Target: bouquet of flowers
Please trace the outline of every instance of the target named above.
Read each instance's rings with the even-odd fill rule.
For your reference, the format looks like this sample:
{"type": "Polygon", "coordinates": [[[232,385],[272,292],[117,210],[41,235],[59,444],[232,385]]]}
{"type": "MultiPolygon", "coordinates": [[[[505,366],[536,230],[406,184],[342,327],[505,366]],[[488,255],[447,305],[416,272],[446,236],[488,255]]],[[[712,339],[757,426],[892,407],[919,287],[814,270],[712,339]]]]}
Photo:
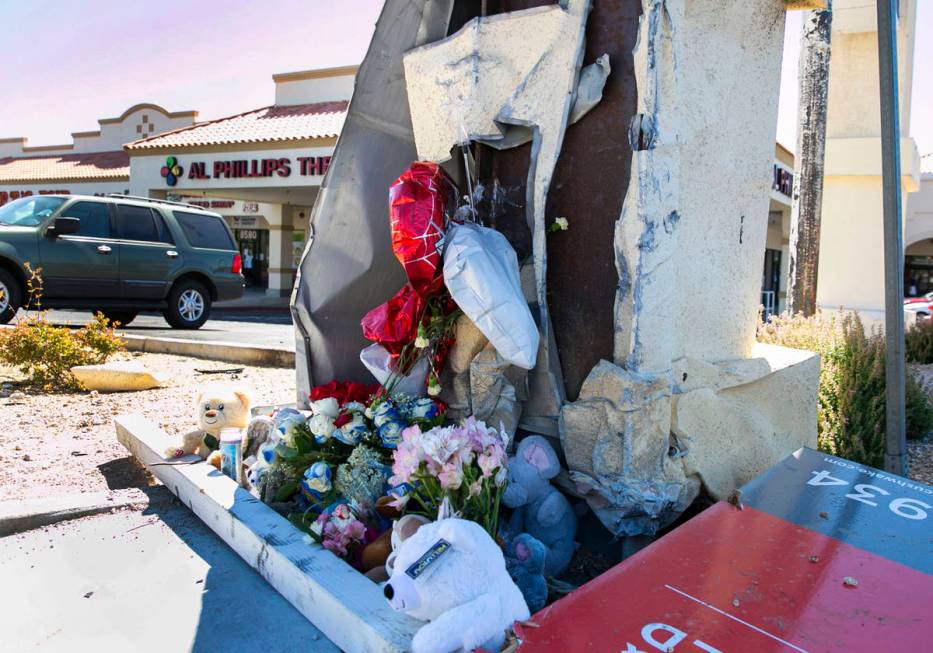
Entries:
{"type": "Polygon", "coordinates": [[[402,431],[400,441],[393,455],[393,477],[388,481],[393,487],[392,494],[396,496],[395,506],[434,520],[445,497],[454,511],[463,518],[478,522],[495,538],[500,498],[507,481],[507,435],[471,417],[456,426],[436,426],[426,431],[416,424],[402,431]]]}
{"type": "Polygon", "coordinates": [[[289,516],[292,523],[307,534],[309,542],[316,542],[339,557],[346,559],[355,566],[359,567],[361,553],[363,548],[378,537],[378,531],[368,524],[362,516],[363,512],[358,506],[342,502],[334,504],[316,516],[306,513],[289,516]]]}

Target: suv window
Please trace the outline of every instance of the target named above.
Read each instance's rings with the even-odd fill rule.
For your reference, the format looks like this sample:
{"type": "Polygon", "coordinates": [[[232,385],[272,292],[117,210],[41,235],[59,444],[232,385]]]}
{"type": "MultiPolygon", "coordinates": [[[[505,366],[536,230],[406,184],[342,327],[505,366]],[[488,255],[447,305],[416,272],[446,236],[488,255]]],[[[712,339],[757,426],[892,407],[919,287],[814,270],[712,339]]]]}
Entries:
{"type": "Polygon", "coordinates": [[[46,218],[50,216],[61,204],[65,202],[65,198],[55,197],[28,196],[0,206],[0,224],[16,226],[37,226],[46,218]]]}
{"type": "Polygon", "coordinates": [[[160,215],[147,207],[117,204],[117,225],[120,238],[127,240],[172,243],[170,235],[160,215]]]}
{"type": "Polygon", "coordinates": [[[188,241],[192,247],[230,250],[236,250],[235,245],[222,219],[217,216],[192,213],[180,211],[173,211],[173,214],[180,225],[188,241]]]}
{"type": "Polygon", "coordinates": [[[64,210],[63,217],[72,217],[80,219],[80,228],[76,235],[87,237],[107,238],[111,237],[111,232],[109,212],[109,208],[106,203],[85,201],[81,201],[73,204],[64,210]]]}

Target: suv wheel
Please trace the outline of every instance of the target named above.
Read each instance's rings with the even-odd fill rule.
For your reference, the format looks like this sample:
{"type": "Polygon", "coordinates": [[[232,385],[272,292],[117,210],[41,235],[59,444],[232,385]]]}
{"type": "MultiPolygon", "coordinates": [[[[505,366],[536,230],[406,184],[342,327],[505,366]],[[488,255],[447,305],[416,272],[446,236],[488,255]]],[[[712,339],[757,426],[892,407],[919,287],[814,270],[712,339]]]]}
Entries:
{"type": "Polygon", "coordinates": [[[16,314],[21,305],[22,297],[20,288],[14,277],[4,269],[0,269],[0,324],[5,324],[11,321],[16,314]]]}
{"type": "Polygon", "coordinates": [[[203,284],[192,280],[187,280],[179,283],[174,286],[168,297],[168,307],[163,313],[166,320],[173,328],[186,329],[198,329],[206,322],[209,316],[211,304],[210,294],[203,284]]]}
{"type": "Polygon", "coordinates": [[[99,309],[94,312],[97,313],[101,313],[112,323],[118,322],[122,326],[128,326],[138,315],[138,311],[106,309],[99,309]]]}

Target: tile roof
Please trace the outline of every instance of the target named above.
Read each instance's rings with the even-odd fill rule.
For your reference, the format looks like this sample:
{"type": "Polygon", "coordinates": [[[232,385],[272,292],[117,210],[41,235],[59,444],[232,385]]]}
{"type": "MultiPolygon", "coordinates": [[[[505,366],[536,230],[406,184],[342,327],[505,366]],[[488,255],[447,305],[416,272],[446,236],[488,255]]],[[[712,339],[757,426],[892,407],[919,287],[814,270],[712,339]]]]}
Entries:
{"type": "Polygon", "coordinates": [[[54,180],[69,181],[92,180],[115,180],[128,179],[130,174],[129,155],[123,151],[64,154],[29,157],[0,157],[0,183],[19,182],[36,182],[54,180]]]}
{"type": "Polygon", "coordinates": [[[160,148],[176,148],[243,143],[274,142],[333,137],[338,136],[346,116],[347,100],[309,104],[282,106],[271,106],[232,116],[204,122],[170,131],[127,144],[125,148],[131,151],[160,148]]]}

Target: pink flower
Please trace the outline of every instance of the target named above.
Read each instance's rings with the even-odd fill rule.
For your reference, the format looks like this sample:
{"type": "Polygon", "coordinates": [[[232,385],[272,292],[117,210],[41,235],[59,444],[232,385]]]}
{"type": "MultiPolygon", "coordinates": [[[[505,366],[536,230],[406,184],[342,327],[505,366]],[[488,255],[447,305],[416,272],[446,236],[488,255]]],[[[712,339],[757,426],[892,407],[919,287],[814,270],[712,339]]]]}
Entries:
{"type": "Polygon", "coordinates": [[[394,496],[388,505],[400,511],[403,511],[409,500],[409,495],[404,495],[402,496],[394,496]]]}
{"type": "Polygon", "coordinates": [[[477,496],[481,493],[482,489],[482,480],[478,479],[469,486],[469,497],[471,498],[477,496]]]}
{"type": "Polygon", "coordinates": [[[421,452],[415,444],[405,441],[403,434],[403,439],[393,453],[393,472],[401,480],[398,482],[408,482],[411,476],[417,469],[421,461],[421,452]]]}
{"type": "Polygon", "coordinates": [[[493,475],[497,468],[501,467],[501,460],[499,455],[492,449],[491,450],[483,453],[478,456],[477,462],[482,472],[483,477],[487,478],[493,475]]]}
{"type": "Polygon", "coordinates": [[[447,489],[456,490],[461,486],[463,479],[463,473],[458,460],[444,465],[437,477],[442,488],[447,489]]]}
{"type": "Polygon", "coordinates": [[[348,523],[345,529],[345,533],[350,539],[361,541],[365,534],[366,528],[364,524],[357,520],[355,520],[348,523]]]}
{"type": "Polygon", "coordinates": [[[342,542],[332,539],[324,539],[322,544],[324,548],[330,551],[339,556],[344,556],[348,553],[345,546],[342,542]]]}

